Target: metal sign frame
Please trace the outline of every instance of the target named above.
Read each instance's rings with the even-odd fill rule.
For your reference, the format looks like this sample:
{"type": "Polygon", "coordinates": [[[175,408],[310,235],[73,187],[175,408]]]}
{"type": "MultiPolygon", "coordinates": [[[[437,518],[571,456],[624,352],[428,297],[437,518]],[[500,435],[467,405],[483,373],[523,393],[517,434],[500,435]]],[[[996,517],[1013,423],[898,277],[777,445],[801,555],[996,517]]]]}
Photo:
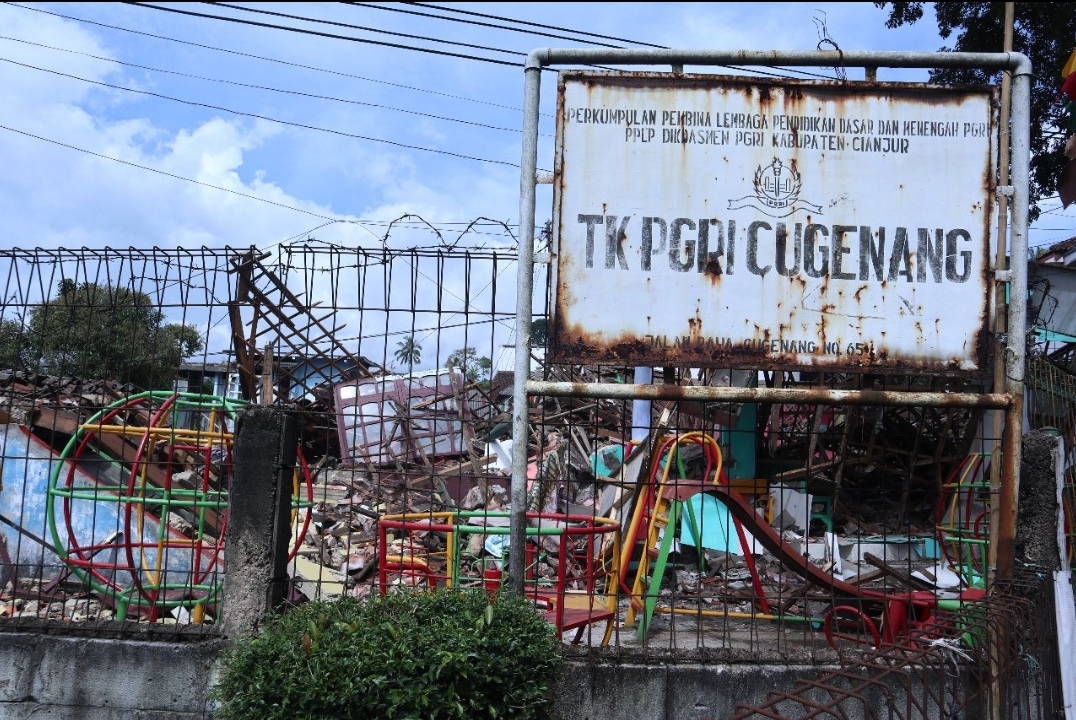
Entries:
{"type": "MultiPolygon", "coordinates": [[[[1015,529],[1021,453],[1026,322],[1029,189],[1031,62],[1020,53],[938,53],[930,52],[816,51],[537,49],[530,53],[525,64],[525,91],[520,190],[520,228],[513,418],[513,434],[518,448],[525,448],[528,431],[527,396],[539,395],[629,399],[661,399],[707,401],[954,407],[977,407],[1005,411],[1003,439],[996,578],[1011,579],[1014,563],[1015,529]],[[1004,345],[1005,387],[988,394],[920,392],[850,391],[820,389],[748,388],[662,385],[586,384],[529,380],[534,268],[536,262],[549,263],[549,256],[536,259],[533,245],[537,183],[552,183],[553,177],[537,175],[540,86],[542,68],[568,64],[638,66],[671,65],[670,79],[682,73],[685,65],[711,66],[732,64],[754,66],[862,67],[870,79],[878,68],[971,68],[1011,72],[1011,184],[994,190],[1013,199],[1008,239],[1011,270],[999,270],[989,258],[994,283],[1009,283],[1008,337],[1016,340],[1004,345]]],[[[521,548],[526,542],[526,504],[512,503],[510,544],[521,548]]],[[[526,498],[526,452],[513,453],[512,497],[526,498]]],[[[511,553],[509,560],[509,587],[520,593],[524,586],[525,553],[511,553]]],[[[999,247],[1007,239],[998,237],[999,247]]]]}

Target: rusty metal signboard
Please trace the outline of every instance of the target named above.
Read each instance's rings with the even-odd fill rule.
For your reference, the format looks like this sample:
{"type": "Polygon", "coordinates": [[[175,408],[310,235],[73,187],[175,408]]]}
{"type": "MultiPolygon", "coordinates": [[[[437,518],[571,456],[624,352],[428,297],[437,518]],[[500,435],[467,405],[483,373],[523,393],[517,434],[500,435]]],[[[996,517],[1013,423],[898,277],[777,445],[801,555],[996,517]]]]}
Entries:
{"type": "Polygon", "coordinates": [[[878,83],[804,84],[729,77],[571,72],[560,75],[555,184],[556,241],[551,349],[554,361],[761,367],[900,368],[936,371],[984,370],[992,280],[991,223],[995,145],[995,96],[989,88],[944,88],[878,83]]]}

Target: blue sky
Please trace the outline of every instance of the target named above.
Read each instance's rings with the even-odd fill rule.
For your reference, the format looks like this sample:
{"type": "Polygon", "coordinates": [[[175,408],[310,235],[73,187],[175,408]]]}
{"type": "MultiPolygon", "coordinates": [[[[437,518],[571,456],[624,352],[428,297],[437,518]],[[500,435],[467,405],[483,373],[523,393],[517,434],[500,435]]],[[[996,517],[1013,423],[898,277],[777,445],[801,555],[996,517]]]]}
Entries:
{"type": "MultiPolygon", "coordinates": [[[[128,4],[36,4],[32,6],[104,25],[65,19],[9,5],[0,7],[0,57],[42,69],[0,63],[5,99],[0,109],[0,124],[106,155],[254,195],[330,217],[387,222],[408,211],[436,223],[466,222],[480,216],[516,221],[518,170],[510,165],[481,162],[287,125],[90,84],[89,80],[345,133],[518,164],[523,72],[518,68],[181,15],[128,4]],[[330,100],[193,78],[157,70],[336,98],[330,100]],[[110,28],[104,24],[233,51],[229,53],[110,28]],[[83,80],[43,72],[64,72],[83,80]],[[235,54],[257,55],[284,63],[235,54]]],[[[10,159],[0,195],[0,224],[12,245],[268,245],[320,224],[317,217],[269,206],[90,156],[5,130],[0,132],[0,156],[10,159]]],[[[931,17],[898,31],[884,28],[885,14],[870,3],[496,3],[472,3],[454,7],[661,45],[785,50],[814,48],[819,39],[815,18],[825,16],[830,36],[845,49],[936,49],[942,44],[931,17]]],[[[333,3],[243,6],[526,53],[534,47],[580,45],[558,39],[424,17],[396,11],[429,9],[384,2],[391,10],[333,3]]],[[[516,61],[515,56],[201,4],[184,6],[194,11],[516,61]]],[[[1054,214],[1033,234],[1033,244],[1065,238],[1072,221],[1054,214]]],[[[354,243],[373,236],[353,226],[319,230],[319,237],[354,243]]],[[[551,114],[555,105],[553,73],[547,73],[542,111],[551,114]]],[[[881,79],[920,79],[924,73],[882,70],[881,79]]],[[[545,138],[540,165],[551,166],[552,140],[545,138]]],[[[551,214],[551,198],[540,198],[539,218],[551,214]]],[[[552,118],[544,116],[542,131],[552,135],[552,118]]]]}
{"type": "MultiPolygon", "coordinates": [[[[378,246],[386,223],[408,212],[449,231],[482,216],[517,223],[523,74],[520,68],[220,21],[124,4],[44,3],[31,7],[80,19],[67,19],[9,4],[0,5],[0,126],[0,157],[7,172],[0,174],[0,227],[6,247],[175,247],[270,246],[309,233],[329,243],[378,246]],[[230,193],[100,158],[55,142],[234,191],[230,193]],[[322,131],[282,124],[273,120],[319,127],[322,131]],[[330,219],[358,221],[319,227],[330,219]],[[191,106],[160,95],[216,107],[191,106]],[[278,206],[252,200],[234,193],[260,197],[278,206]],[[454,157],[445,153],[468,155],[493,162],[454,157]]],[[[912,27],[885,29],[885,13],[865,3],[461,3],[452,7],[660,45],[783,50],[815,48],[819,40],[816,18],[825,17],[830,37],[846,50],[935,50],[943,44],[930,15],[912,27]]],[[[439,10],[391,2],[375,7],[336,3],[252,4],[241,6],[525,53],[536,47],[578,46],[582,43],[398,12],[439,10]]],[[[188,10],[519,62],[520,56],[277,17],[208,4],[187,4],[188,10]]],[[[555,77],[545,74],[540,167],[552,167],[555,77]]],[[[1074,235],[1072,213],[1049,213],[1032,233],[1031,244],[1047,244],[1074,235]]],[[[388,242],[402,246],[433,244],[429,232],[398,227],[388,242]]],[[[512,240],[489,228],[472,242],[510,247],[512,240]]],[[[880,80],[922,80],[926,72],[881,70],[880,80]]],[[[538,222],[552,215],[552,198],[547,186],[539,197],[538,222]]]]}

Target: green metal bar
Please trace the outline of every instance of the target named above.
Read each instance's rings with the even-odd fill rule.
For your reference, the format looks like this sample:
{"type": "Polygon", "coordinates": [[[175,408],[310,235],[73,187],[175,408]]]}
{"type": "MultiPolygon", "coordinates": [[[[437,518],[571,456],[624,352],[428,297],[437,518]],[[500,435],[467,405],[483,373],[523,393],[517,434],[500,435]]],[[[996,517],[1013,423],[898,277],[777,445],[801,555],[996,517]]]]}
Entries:
{"type": "Polygon", "coordinates": [[[671,550],[680,508],[680,503],[675,501],[670,506],[669,522],[666,527],[655,563],[644,601],[644,609],[637,628],[637,637],[640,643],[644,641],[647,632],[655,609],[661,583],[666,567],[669,554],[671,550]]]}

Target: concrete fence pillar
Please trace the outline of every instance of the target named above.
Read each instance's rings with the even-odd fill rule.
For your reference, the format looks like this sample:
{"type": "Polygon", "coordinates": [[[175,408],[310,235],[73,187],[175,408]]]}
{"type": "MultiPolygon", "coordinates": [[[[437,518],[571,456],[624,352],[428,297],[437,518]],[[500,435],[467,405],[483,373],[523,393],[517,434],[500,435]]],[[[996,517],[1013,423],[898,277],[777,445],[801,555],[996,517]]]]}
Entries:
{"type": "Polygon", "coordinates": [[[1062,554],[1058,541],[1059,511],[1058,483],[1063,460],[1060,456],[1060,438],[1050,433],[1035,431],[1024,435],[1022,457],[1016,541],[1017,557],[1027,563],[1054,570],[1063,569],[1060,565],[1062,554]]]}
{"type": "Polygon", "coordinates": [[[229,495],[229,511],[224,554],[226,566],[222,602],[223,627],[227,634],[250,633],[265,614],[274,610],[283,602],[288,584],[287,556],[291,539],[291,504],[293,476],[296,464],[296,433],[294,416],[276,407],[255,406],[242,411],[237,419],[233,451],[233,474],[229,495]]]}

